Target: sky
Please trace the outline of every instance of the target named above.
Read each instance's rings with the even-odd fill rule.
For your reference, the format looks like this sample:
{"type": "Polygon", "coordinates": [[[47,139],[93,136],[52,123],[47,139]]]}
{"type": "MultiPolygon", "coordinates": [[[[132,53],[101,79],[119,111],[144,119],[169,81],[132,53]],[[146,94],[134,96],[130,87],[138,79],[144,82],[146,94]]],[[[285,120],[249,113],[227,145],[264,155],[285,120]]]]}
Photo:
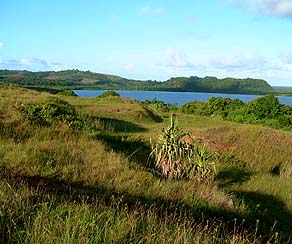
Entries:
{"type": "Polygon", "coordinates": [[[39,71],[73,69],[118,75],[126,78],[164,81],[171,77],[184,76],[215,76],[219,78],[229,77],[244,78],[257,78],[264,79],[274,86],[292,86],[292,0],[163,0],[47,0],[0,0],[0,69],[5,69],[39,71]]]}

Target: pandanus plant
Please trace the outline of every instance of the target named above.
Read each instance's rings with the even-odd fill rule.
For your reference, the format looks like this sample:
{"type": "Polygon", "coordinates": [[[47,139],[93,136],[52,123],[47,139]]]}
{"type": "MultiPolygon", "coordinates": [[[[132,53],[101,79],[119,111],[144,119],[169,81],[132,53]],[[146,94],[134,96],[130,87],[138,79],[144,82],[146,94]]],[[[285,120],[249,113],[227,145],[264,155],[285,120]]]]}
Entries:
{"type": "Polygon", "coordinates": [[[150,157],[154,158],[155,164],[157,168],[161,170],[164,176],[169,179],[176,179],[184,177],[187,178],[193,178],[198,175],[201,177],[206,177],[213,172],[213,168],[210,167],[209,162],[211,155],[206,154],[207,150],[201,145],[197,145],[190,135],[190,134],[185,132],[181,129],[177,127],[176,118],[172,113],[170,120],[170,125],[162,130],[157,139],[156,144],[152,148],[151,152],[150,157]]]}
{"type": "Polygon", "coordinates": [[[187,173],[186,173],[188,178],[197,177],[201,178],[199,179],[204,179],[209,177],[215,173],[216,173],[216,167],[215,163],[213,159],[213,153],[208,149],[206,145],[197,145],[194,152],[194,156],[190,166],[188,168],[187,173]]]}

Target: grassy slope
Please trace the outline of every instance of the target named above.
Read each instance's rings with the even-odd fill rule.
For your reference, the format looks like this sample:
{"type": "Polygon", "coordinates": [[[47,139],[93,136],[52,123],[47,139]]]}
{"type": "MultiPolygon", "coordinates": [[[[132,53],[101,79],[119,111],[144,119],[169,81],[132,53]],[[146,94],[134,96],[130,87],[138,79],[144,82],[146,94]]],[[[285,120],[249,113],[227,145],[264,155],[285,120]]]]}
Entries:
{"type": "Polygon", "coordinates": [[[272,243],[281,236],[282,242],[287,242],[292,229],[292,179],[269,173],[276,167],[291,160],[291,132],[283,132],[257,126],[241,125],[216,119],[187,115],[178,115],[179,126],[192,133],[205,142],[218,153],[218,172],[213,183],[201,183],[189,181],[168,181],[160,177],[147,163],[149,151],[149,138],[155,139],[161,128],[166,125],[168,114],[162,114],[160,118],[135,101],[121,98],[95,98],[61,97],[77,108],[79,116],[95,129],[94,133],[73,129],[65,123],[42,127],[27,124],[17,106],[29,103],[43,103],[50,100],[52,95],[40,93],[14,87],[0,87],[0,239],[4,243],[122,243],[137,242],[146,243],[255,243],[264,236],[265,240],[272,239],[272,243]],[[271,230],[276,220],[276,226],[271,230]]]}

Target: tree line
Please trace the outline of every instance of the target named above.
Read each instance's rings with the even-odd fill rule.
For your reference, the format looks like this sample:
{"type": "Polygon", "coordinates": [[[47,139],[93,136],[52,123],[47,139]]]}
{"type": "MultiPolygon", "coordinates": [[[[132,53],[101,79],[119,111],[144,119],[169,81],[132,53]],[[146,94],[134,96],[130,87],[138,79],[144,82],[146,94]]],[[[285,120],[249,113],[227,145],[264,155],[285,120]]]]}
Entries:
{"type": "Polygon", "coordinates": [[[206,102],[195,101],[185,104],[181,106],[180,111],[184,113],[199,115],[204,116],[217,116],[223,119],[240,123],[261,124],[277,129],[292,130],[292,106],[280,104],[278,98],[273,95],[267,95],[262,97],[261,97],[247,103],[245,103],[238,99],[234,99],[218,97],[212,97],[206,102]]]}
{"type": "Polygon", "coordinates": [[[103,89],[108,90],[112,89],[123,90],[149,90],[172,91],[206,92],[225,93],[261,94],[267,94],[276,92],[265,80],[248,78],[244,79],[229,78],[221,79],[209,76],[202,78],[196,76],[186,77],[175,77],[163,82],[148,80],[140,80],[126,79],[118,76],[96,73],[88,71],[80,71],[75,69],[73,70],[65,70],[56,72],[52,71],[38,72],[22,71],[4,70],[0,70],[0,82],[6,84],[15,84],[25,86],[48,88],[53,88],[62,90],[67,89],[103,89]]]}

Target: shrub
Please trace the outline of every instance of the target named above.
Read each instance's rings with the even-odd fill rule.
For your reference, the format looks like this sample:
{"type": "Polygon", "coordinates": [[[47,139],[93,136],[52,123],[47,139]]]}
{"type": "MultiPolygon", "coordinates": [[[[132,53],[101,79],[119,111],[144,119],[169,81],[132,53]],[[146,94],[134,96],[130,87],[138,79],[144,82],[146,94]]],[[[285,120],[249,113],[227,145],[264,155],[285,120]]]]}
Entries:
{"type": "Polygon", "coordinates": [[[28,123],[38,125],[47,125],[47,126],[58,123],[66,123],[70,125],[68,126],[73,126],[82,127],[82,123],[77,117],[74,107],[65,101],[57,98],[56,98],[49,102],[42,104],[20,104],[19,109],[23,114],[25,119],[28,123]]]}
{"type": "Polygon", "coordinates": [[[106,91],[99,96],[101,98],[109,97],[112,96],[116,97],[120,97],[120,94],[112,90],[108,90],[106,91]]]}
{"type": "Polygon", "coordinates": [[[173,112],[178,110],[177,106],[173,104],[167,103],[169,104],[165,104],[163,101],[155,99],[149,100],[147,99],[143,102],[142,103],[155,109],[162,112],[173,112]]]}
{"type": "Polygon", "coordinates": [[[261,118],[268,119],[266,118],[271,119],[277,117],[278,113],[279,115],[280,104],[278,98],[272,95],[267,95],[256,99],[249,103],[250,106],[249,106],[251,113],[255,115],[257,119],[263,119],[261,118]]]}
{"type": "Polygon", "coordinates": [[[192,101],[194,102],[187,103],[181,106],[180,111],[183,113],[189,114],[202,115],[210,115],[208,112],[206,104],[202,102],[198,101],[192,101]]]}
{"type": "Polygon", "coordinates": [[[181,113],[186,113],[198,115],[218,116],[226,120],[232,121],[240,123],[259,124],[265,125],[276,129],[292,130],[292,106],[284,105],[280,105],[278,98],[272,95],[265,95],[267,96],[260,97],[250,102],[245,103],[238,99],[234,99],[218,97],[211,97],[206,103],[195,101],[184,104],[180,109],[181,113]]]}

